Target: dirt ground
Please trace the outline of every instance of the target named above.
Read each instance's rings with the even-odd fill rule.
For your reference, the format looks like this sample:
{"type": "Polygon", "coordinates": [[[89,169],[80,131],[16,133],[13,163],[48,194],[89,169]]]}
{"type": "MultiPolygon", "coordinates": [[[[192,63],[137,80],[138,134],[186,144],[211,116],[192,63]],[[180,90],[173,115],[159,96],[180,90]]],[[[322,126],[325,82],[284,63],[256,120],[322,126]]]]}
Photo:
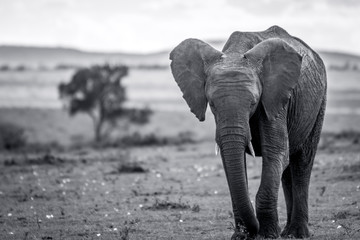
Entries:
{"type": "MultiPolygon", "coordinates": [[[[176,146],[141,147],[125,149],[113,148],[96,150],[88,148],[63,152],[16,153],[5,152],[0,155],[0,239],[193,239],[229,239],[233,232],[231,205],[229,193],[220,157],[214,155],[214,141],[201,141],[195,144],[187,144],[176,146]]],[[[332,151],[324,146],[317,155],[311,181],[309,202],[311,239],[360,239],[360,156],[358,148],[347,150],[342,145],[332,151]]],[[[261,159],[248,156],[248,172],[251,198],[253,201],[259,185],[261,170],[261,159]]],[[[281,227],[285,225],[286,211],[282,191],[280,191],[278,208],[281,227]]],[[[331,137],[326,140],[326,144],[331,144],[331,137]]]]}

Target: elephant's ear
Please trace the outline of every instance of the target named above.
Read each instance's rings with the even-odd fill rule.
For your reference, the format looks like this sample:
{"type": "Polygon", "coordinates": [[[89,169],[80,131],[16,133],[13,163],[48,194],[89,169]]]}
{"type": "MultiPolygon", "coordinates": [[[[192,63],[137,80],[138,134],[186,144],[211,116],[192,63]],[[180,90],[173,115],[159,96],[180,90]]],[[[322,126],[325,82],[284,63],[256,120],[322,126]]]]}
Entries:
{"type": "Polygon", "coordinates": [[[292,89],[295,87],[299,79],[301,66],[302,62],[302,58],[292,47],[282,40],[278,39],[268,39],[258,44],[246,53],[244,55],[245,58],[249,59],[254,65],[260,73],[259,76],[263,87],[261,99],[266,115],[269,120],[273,120],[285,106],[290,98],[292,89]]]}
{"type": "Polygon", "coordinates": [[[206,81],[205,67],[207,66],[223,55],[223,53],[215,49],[209,45],[197,39],[187,39],[182,42],[170,53],[171,67],[172,73],[183,94],[183,96],[191,110],[201,122],[205,120],[205,114],[207,106],[207,101],[205,93],[205,79],[206,81]]]}

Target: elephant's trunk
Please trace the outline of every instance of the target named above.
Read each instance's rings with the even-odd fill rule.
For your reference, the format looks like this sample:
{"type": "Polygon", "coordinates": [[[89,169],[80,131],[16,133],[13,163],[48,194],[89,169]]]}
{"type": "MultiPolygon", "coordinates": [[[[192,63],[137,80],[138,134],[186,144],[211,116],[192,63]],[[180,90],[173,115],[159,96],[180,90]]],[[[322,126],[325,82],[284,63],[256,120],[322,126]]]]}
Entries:
{"type": "Polygon", "coordinates": [[[240,132],[244,132],[242,128],[234,127],[232,128],[224,128],[223,130],[219,130],[217,135],[217,140],[221,150],[221,154],[226,175],[231,195],[233,206],[235,221],[236,226],[241,225],[245,226],[250,235],[256,235],[259,229],[259,224],[254,212],[249,196],[247,182],[245,158],[245,151],[248,141],[248,136],[240,132]]]}

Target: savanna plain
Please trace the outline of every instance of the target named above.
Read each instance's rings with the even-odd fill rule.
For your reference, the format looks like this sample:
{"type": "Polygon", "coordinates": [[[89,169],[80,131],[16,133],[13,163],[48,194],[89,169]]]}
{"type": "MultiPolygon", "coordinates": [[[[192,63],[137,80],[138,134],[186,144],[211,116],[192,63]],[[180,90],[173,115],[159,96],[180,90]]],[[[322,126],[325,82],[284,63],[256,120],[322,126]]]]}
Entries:
{"type": "MultiPolygon", "coordinates": [[[[214,122],[210,112],[205,123],[199,123],[186,107],[175,85],[176,97],[170,96],[176,106],[184,106],[174,111],[165,104],[163,108],[155,108],[149,123],[143,126],[133,126],[121,122],[111,134],[112,142],[99,146],[91,143],[93,133],[91,120],[85,115],[69,117],[64,110],[57,108],[17,108],[4,107],[0,109],[0,122],[9,122],[24,129],[29,145],[17,151],[1,150],[0,158],[0,239],[187,239],[230,239],[234,229],[230,197],[220,157],[214,154],[214,122]],[[125,136],[134,136],[135,131],[140,140],[127,144],[117,144],[115,139],[125,136]]],[[[322,135],[315,161],[311,179],[309,203],[311,239],[360,239],[360,70],[336,69],[328,67],[328,106],[322,135]]],[[[253,202],[260,182],[262,159],[247,156],[247,164],[250,196],[253,202]]],[[[133,75],[143,79],[141,84],[147,85],[146,79],[152,79],[153,87],[159,81],[174,83],[168,68],[152,70],[134,70],[133,75]]],[[[284,227],[286,219],[286,209],[282,191],[280,189],[278,206],[280,226],[284,227]]],[[[136,84],[128,83],[130,98],[136,99],[136,91],[130,92],[136,84]]],[[[22,72],[30,78],[36,78],[33,72],[22,72]]],[[[158,106],[162,101],[153,101],[153,106],[158,106]]],[[[59,72],[53,72],[53,77],[58,76],[59,72]]],[[[10,75],[14,79],[20,78],[20,72],[18,77],[10,75]]],[[[152,86],[146,86],[144,93],[152,86]]]]}

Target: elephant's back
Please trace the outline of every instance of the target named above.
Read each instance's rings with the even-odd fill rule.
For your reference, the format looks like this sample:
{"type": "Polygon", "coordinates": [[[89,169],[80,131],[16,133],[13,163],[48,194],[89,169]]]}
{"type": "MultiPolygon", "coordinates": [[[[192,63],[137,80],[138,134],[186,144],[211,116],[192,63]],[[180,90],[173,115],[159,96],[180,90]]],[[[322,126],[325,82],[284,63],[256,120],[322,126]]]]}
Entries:
{"type": "Polygon", "coordinates": [[[304,57],[308,57],[312,59],[313,61],[317,66],[323,68],[319,71],[324,72],[325,72],[325,67],[323,62],[320,56],[307,44],[304,41],[297,37],[290,35],[287,31],[280,27],[275,25],[266,30],[262,32],[257,32],[258,36],[263,40],[261,41],[271,38],[278,38],[282,40],[288,44],[299,54],[304,58],[304,57]]]}
{"type": "Polygon", "coordinates": [[[278,26],[273,26],[263,32],[259,32],[257,36],[264,40],[271,38],[279,38],[291,46],[298,54],[302,56],[302,61],[301,72],[298,83],[293,90],[288,105],[288,119],[287,123],[289,136],[290,154],[298,149],[305,141],[313,129],[318,118],[317,117],[324,108],[326,101],[326,94],[327,86],[325,66],[321,58],[313,49],[300,39],[289,34],[282,28],[278,26]]]}

